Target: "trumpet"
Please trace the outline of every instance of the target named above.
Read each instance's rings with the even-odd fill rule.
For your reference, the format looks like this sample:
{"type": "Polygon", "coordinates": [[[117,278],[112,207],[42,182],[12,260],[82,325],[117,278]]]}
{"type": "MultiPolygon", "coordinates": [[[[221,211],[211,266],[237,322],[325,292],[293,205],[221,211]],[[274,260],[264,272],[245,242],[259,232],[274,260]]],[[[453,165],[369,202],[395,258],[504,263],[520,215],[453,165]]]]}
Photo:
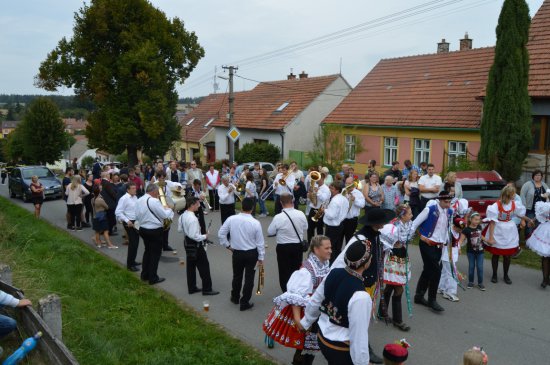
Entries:
{"type": "Polygon", "coordinates": [[[309,175],[310,179],[310,187],[308,191],[308,197],[312,204],[312,205],[316,206],[317,204],[317,196],[316,191],[314,191],[315,187],[315,183],[321,179],[321,175],[320,173],[316,171],[312,171],[309,175]]]}
{"type": "Polygon", "coordinates": [[[265,278],[265,273],[263,264],[259,265],[258,266],[258,283],[256,293],[256,295],[262,295],[262,290],[264,286],[265,278]]]}
{"type": "Polygon", "coordinates": [[[211,207],[206,197],[206,195],[203,191],[202,193],[201,191],[199,199],[203,202],[206,208],[206,209],[211,210],[211,207]]]}
{"type": "Polygon", "coordinates": [[[323,203],[320,208],[319,208],[315,214],[311,219],[312,221],[316,223],[324,216],[324,212],[326,207],[326,203],[323,203]]]}

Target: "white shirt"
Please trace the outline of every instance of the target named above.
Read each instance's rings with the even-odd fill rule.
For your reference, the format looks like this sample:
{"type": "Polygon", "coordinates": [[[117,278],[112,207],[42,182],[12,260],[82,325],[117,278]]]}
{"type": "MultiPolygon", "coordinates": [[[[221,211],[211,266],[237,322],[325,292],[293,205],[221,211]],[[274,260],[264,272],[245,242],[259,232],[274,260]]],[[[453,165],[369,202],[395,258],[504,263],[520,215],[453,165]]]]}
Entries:
{"type": "Polygon", "coordinates": [[[300,243],[303,239],[304,235],[303,232],[308,229],[307,219],[305,215],[302,211],[291,208],[284,208],[283,211],[287,213],[289,217],[286,214],[282,212],[274,216],[272,221],[267,230],[268,236],[276,236],[276,240],[277,244],[285,244],[300,243]],[[289,219],[290,216],[297,230],[295,231],[289,219]],[[299,238],[297,237],[296,231],[298,232],[299,238]]]}
{"type": "Polygon", "coordinates": [[[167,218],[172,219],[175,213],[170,209],[165,209],[162,205],[159,199],[153,198],[150,194],[146,194],[137,200],[135,209],[136,213],[136,220],[138,221],[141,228],[150,229],[157,229],[163,227],[163,220],[167,218]],[[148,208],[147,202],[150,204],[148,208]],[[155,215],[152,214],[153,211],[155,215]]]}
{"type": "Polygon", "coordinates": [[[250,198],[255,198],[257,194],[256,193],[256,187],[255,183],[251,181],[247,181],[245,187],[246,190],[248,190],[245,195],[250,198]]]}
{"type": "Polygon", "coordinates": [[[212,190],[217,189],[219,182],[220,184],[219,177],[219,172],[216,170],[215,169],[212,173],[210,170],[205,174],[207,181],[211,184],[206,184],[208,189],[208,190],[212,190]]]}
{"type": "Polygon", "coordinates": [[[293,171],[292,174],[294,177],[295,181],[302,181],[300,180],[304,179],[304,175],[302,171],[298,169],[298,170],[293,171]]]}
{"type": "Polygon", "coordinates": [[[287,178],[285,179],[286,185],[287,186],[284,186],[280,184],[278,182],[282,179],[283,175],[282,173],[278,173],[275,178],[273,182],[273,184],[278,183],[277,185],[275,190],[275,194],[277,195],[281,195],[284,193],[288,193],[292,195],[293,195],[293,188],[295,184],[295,181],[294,176],[292,173],[288,174],[287,178]]]}
{"type": "Polygon", "coordinates": [[[439,193],[439,187],[441,187],[442,183],[441,177],[435,174],[431,177],[428,175],[422,175],[418,181],[419,186],[421,185],[425,188],[431,188],[437,186],[438,186],[438,188],[437,192],[431,193],[421,193],[420,195],[423,197],[427,199],[432,199],[437,197],[439,193]]]}
{"type": "MultiPolygon", "coordinates": [[[[435,227],[432,235],[429,239],[435,242],[446,244],[449,240],[449,235],[448,233],[449,225],[446,209],[441,208],[438,200],[433,200],[437,204],[437,208],[439,211],[439,215],[438,220],[435,227]]],[[[426,207],[417,217],[413,222],[412,229],[414,233],[422,223],[428,218],[430,206],[435,204],[433,203],[428,202],[426,207]]]]}
{"type": "Polygon", "coordinates": [[[138,199],[135,195],[133,196],[128,193],[127,192],[124,196],[119,199],[115,212],[116,217],[118,221],[121,221],[127,223],[136,219],[136,215],[135,210],[138,199]]]}
{"type": "Polygon", "coordinates": [[[319,209],[323,203],[327,203],[330,198],[331,194],[329,189],[327,185],[325,184],[324,184],[317,188],[319,189],[318,190],[316,194],[317,196],[317,205],[313,205],[310,200],[309,206],[313,209],[319,209]]]}
{"type": "Polygon", "coordinates": [[[351,195],[353,195],[355,199],[350,210],[348,201],[348,208],[349,209],[347,213],[346,218],[347,219],[355,218],[359,216],[362,208],[364,208],[365,204],[366,201],[362,192],[357,189],[354,189],[351,193],[351,195]]]}
{"type": "Polygon", "coordinates": [[[218,237],[222,246],[244,251],[248,250],[257,249],[258,253],[258,260],[263,260],[265,255],[264,239],[260,222],[249,214],[245,213],[241,213],[230,217],[229,216],[218,232],[218,237]],[[227,234],[230,233],[230,242],[228,239],[227,234]]]}
{"type": "Polygon", "coordinates": [[[332,226],[339,226],[346,217],[348,212],[349,205],[349,201],[341,194],[336,194],[331,200],[325,211],[323,219],[325,225],[332,226]]]}
{"type": "Polygon", "coordinates": [[[229,184],[227,187],[223,183],[219,185],[217,189],[219,198],[219,203],[227,205],[235,203],[235,199],[234,195],[235,191],[235,187],[232,192],[229,192],[229,188],[233,185],[229,184]]]}
{"type": "MultiPolygon", "coordinates": [[[[344,327],[331,323],[328,317],[325,313],[321,313],[318,324],[323,336],[332,341],[349,341],[350,345],[350,354],[354,365],[368,365],[370,361],[368,337],[368,331],[372,309],[372,300],[369,294],[365,291],[358,291],[353,294],[348,304],[348,310],[349,328],[344,327]]],[[[316,292],[320,289],[319,287],[316,292]]]]}
{"type": "Polygon", "coordinates": [[[198,218],[196,216],[192,211],[186,210],[180,217],[178,223],[178,232],[183,232],[185,236],[195,241],[200,242],[206,239],[206,235],[201,234],[201,230],[198,218]]]}

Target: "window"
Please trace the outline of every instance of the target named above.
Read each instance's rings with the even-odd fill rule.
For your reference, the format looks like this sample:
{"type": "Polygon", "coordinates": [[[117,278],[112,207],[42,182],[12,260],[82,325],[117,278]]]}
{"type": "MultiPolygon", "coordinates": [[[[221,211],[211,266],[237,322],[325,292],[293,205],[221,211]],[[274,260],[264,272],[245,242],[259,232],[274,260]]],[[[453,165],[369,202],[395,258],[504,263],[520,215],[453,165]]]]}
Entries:
{"type": "Polygon", "coordinates": [[[397,138],[393,137],[384,137],[384,165],[387,166],[391,166],[392,162],[397,160],[397,144],[398,146],[397,138]]]}
{"type": "Polygon", "coordinates": [[[180,151],[181,160],[185,162],[186,162],[186,150],[183,148],[181,148],[180,151]]]}
{"type": "Polygon", "coordinates": [[[422,139],[415,139],[414,144],[414,165],[419,166],[421,162],[424,162],[429,163],[430,161],[430,140],[422,139]]]}
{"type": "Polygon", "coordinates": [[[452,165],[456,163],[456,162],[459,157],[466,157],[466,142],[454,141],[449,141],[448,154],[448,161],[449,165],[452,165]]]}
{"type": "Polygon", "coordinates": [[[354,135],[345,135],[345,153],[344,157],[346,161],[355,161],[356,143],[356,139],[354,135]]]}
{"type": "Polygon", "coordinates": [[[194,118],[190,119],[186,124],[186,126],[192,125],[190,124],[196,119],[194,118]]]}
{"type": "Polygon", "coordinates": [[[208,119],[210,120],[205,124],[204,125],[205,128],[209,126],[215,119],[216,118],[210,118],[212,119],[208,119]]]}
{"type": "Polygon", "coordinates": [[[275,111],[277,113],[282,112],[289,104],[289,102],[284,102],[283,104],[278,107],[275,111]]]}
{"type": "Polygon", "coordinates": [[[549,126],[550,118],[549,116],[533,116],[532,127],[532,134],[533,140],[530,152],[540,153],[545,154],[547,149],[550,147],[550,130],[549,126]]]}
{"type": "Polygon", "coordinates": [[[253,143],[256,144],[268,144],[269,141],[264,139],[253,139],[253,143]]]}

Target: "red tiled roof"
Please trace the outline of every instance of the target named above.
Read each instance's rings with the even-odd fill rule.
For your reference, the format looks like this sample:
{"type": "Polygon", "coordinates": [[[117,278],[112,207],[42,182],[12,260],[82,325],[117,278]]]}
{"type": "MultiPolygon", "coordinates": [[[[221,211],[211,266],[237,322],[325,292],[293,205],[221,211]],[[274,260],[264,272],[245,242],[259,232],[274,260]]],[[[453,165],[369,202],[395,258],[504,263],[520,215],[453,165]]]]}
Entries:
{"type": "Polygon", "coordinates": [[[482,102],[476,98],[485,85],[494,55],[494,47],[461,51],[381,60],[324,121],[324,123],[386,126],[479,128],[482,102]]]}
{"type": "MultiPolygon", "coordinates": [[[[381,60],[322,123],[381,126],[444,128],[479,128],[481,119],[482,101],[478,96],[484,96],[488,75],[494,56],[494,47],[381,60]]],[[[529,95],[533,97],[550,97],[550,0],[545,1],[531,22],[529,47],[530,63],[529,95]]]]}
{"type": "MultiPolygon", "coordinates": [[[[235,92],[234,115],[234,124],[239,128],[248,129],[281,130],[287,125],[298,115],[331,84],[340,76],[338,75],[325,76],[268,82],[262,82],[250,91],[235,92]],[[288,102],[288,104],[282,111],[276,112],[277,108],[288,102]]],[[[228,112],[228,94],[211,94],[204,99],[192,112],[179,120],[182,127],[182,140],[197,142],[211,129],[203,126],[212,118],[216,118],[208,127],[228,127],[228,120],[226,116],[228,112]],[[190,126],[185,126],[192,118],[195,118],[190,126]]]]}
{"type": "Polygon", "coordinates": [[[529,42],[527,47],[529,51],[530,70],[529,95],[533,97],[550,97],[550,0],[545,0],[532,20],[530,30],[529,42]]]}

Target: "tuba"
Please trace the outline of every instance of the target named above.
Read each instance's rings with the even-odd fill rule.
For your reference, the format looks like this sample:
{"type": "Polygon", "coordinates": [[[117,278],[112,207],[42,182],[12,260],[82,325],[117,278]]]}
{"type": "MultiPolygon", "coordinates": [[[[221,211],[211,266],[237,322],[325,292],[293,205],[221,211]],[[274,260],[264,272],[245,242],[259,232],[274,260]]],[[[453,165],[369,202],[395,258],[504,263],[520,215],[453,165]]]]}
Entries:
{"type": "Polygon", "coordinates": [[[309,175],[310,179],[310,186],[308,190],[308,198],[314,207],[315,206],[317,205],[317,196],[316,191],[314,191],[315,187],[315,183],[320,180],[321,176],[320,172],[315,171],[311,171],[309,175]]]}
{"type": "Polygon", "coordinates": [[[176,212],[179,212],[185,209],[186,201],[184,190],[180,187],[179,186],[172,189],[171,188],[172,196],[172,200],[174,203],[174,208],[176,212]]]}
{"type": "MultiPolygon", "coordinates": [[[[158,185],[159,191],[159,199],[163,207],[169,207],[168,202],[167,204],[166,196],[164,191],[164,187],[167,185],[166,182],[157,181],[156,184],[158,185]]],[[[162,223],[163,223],[163,230],[167,231],[168,230],[170,229],[172,222],[172,220],[168,218],[165,218],[162,223]]]]}
{"type": "Polygon", "coordinates": [[[262,290],[264,286],[265,278],[265,273],[263,264],[260,264],[258,268],[258,283],[256,293],[256,295],[262,295],[262,290]]]}

